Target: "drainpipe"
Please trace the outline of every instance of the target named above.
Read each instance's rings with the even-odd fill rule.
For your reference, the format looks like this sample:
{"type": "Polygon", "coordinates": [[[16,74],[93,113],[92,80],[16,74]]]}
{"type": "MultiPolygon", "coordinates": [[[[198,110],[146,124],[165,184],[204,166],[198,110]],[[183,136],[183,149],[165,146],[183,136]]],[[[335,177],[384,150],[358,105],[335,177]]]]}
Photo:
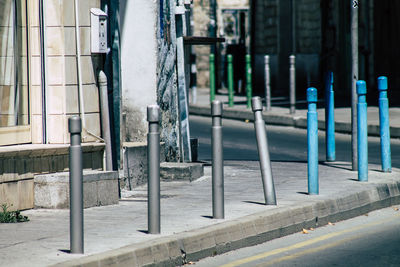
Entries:
{"type": "Polygon", "coordinates": [[[39,3],[39,8],[40,30],[40,39],[41,47],[40,45],[41,52],[40,50],[41,56],[41,71],[42,105],[42,143],[47,144],[48,131],[46,124],[48,115],[47,112],[47,104],[46,97],[47,89],[46,62],[46,51],[45,47],[46,35],[45,23],[44,2],[46,0],[40,0],[39,3]]]}

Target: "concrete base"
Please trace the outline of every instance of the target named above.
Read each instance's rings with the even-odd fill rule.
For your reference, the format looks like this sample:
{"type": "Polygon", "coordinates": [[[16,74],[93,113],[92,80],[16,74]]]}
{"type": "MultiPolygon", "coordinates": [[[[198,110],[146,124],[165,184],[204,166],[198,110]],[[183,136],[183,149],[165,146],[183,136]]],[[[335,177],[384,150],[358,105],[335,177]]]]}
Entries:
{"type": "MultiPolygon", "coordinates": [[[[118,172],[110,171],[97,171],[85,170],[83,173],[83,180],[84,208],[117,204],[119,199],[118,178],[118,172]]],[[[40,175],[36,175],[34,178],[34,202],[35,208],[49,208],[64,209],[69,208],[69,172],[62,172],[60,173],[56,173],[40,175]]]]}
{"type": "MultiPolygon", "coordinates": [[[[147,183],[147,142],[126,142],[123,144],[124,156],[124,175],[121,179],[121,189],[125,189],[130,190],[138,185],[142,185],[147,183]]],[[[160,142],[160,162],[165,162],[165,144],[160,142]]]]}
{"type": "Polygon", "coordinates": [[[30,209],[33,207],[34,192],[33,188],[34,188],[33,178],[18,179],[18,177],[14,177],[14,180],[2,183],[0,178],[0,205],[4,204],[8,205],[10,211],[30,209]]]}
{"type": "MultiPolygon", "coordinates": [[[[24,145],[17,145],[0,147],[0,204],[7,204],[10,210],[22,210],[34,208],[34,176],[37,175],[68,171],[69,165],[69,144],[26,144],[24,145]]],[[[102,170],[104,149],[104,143],[82,143],[83,161],[83,169],[102,170]]]]}
{"type": "Polygon", "coordinates": [[[169,162],[165,162],[160,164],[160,178],[166,181],[179,180],[187,180],[192,181],[197,179],[203,176],[204,175],[203,164],[204,163],[179,163],[169,162]]]}

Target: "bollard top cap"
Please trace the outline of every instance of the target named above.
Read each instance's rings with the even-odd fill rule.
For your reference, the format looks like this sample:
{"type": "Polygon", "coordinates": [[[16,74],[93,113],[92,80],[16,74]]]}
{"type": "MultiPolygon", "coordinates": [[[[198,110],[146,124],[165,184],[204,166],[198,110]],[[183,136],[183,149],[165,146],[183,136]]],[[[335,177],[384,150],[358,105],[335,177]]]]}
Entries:
{"type": "Polygon", "coordinates": [[[262,102],[260,97],[256,96],[257,97],[252,97],[252,108],[253,112],[260,111],[264,110],[263,109],[262,102]]]}
{"type": "Polygon", "coordinates": [[[290,65],[291,64],[295,64],[295,57],[296,56],[293,55],[289,56],[290,65]]]}
{"type": "Polygon", "coordinates": [[[246,62],[250,62],[251,60],[251,56],[248,54],[247,53],[245,57],[246,61],[246,62]]]}
{"type": "Polygon", "coordinates": [[[334,82],[334,73],[331,71],[330,70],[327,74],[327,76],[329,80],[329,81],[332,85],[334,82]]]}
{"type": "Polygon", "coordinates": [[[378,78],[378,89],[379,91],[383,91],[388,89],[388,84],[387,77],[385,76],[381,76],[379,77],[378,78]]]}
{"type": "Polygon", "coordinates": [[[159,106],[154,104],[155,105],[149,105],[147,108],[147,121],[150,122],[159,122],[159,106]]]}
{"type": "Polygon", "coordinates": [[[332,71],[329,71],[326,73],[325,80],[326,78],[325,82],[326,80],[325,87],[326,85],[325,91],[329,93],[330,92],[335,91],[333,90],[334,80],[334,75],[332,71]]]}
{"type": "Polygon", "coordinates": [[[358,80],[360,81],[357,81],[356,86],[358,96],[359,95],[366,95],[367,91],[366,84],[366,82],[362,80],[358,80]]]}
{"type": "Polygon", "coordinates": [[[74,134],[80,133],[82,132],[82,128],[81,119],[79,116],[73,116],[68,119],[68,127],[69,133],[74,134]]]}
{"type": "Polygon", "coordinates": [[[307,100],[309,103],[316,102],[317,102],[318,98],[317,97],[317,89],[313,87],[311,87],[307,89],[307,100]]]}
{"type": "Polygon", "coordinates": [[[234,57],[230,54],[228,54],[227,57],[228,62],[232,62],[233,58],[234,57]]]}
{"type": "Polygon", "coordinates": [[[215,60],[215,55],[211,53],[209,57],[209,58],[211,61],[215,60]]]}
{"type": "Polygon", "coordinates": [[[98,80],[99,84],[107,84],[107,78],[105,73],[103,72],[105,71],[100,70],[98,76],[98,80]]]}
{"type": "Polygon", "coordinates": [[[212,100],[211,109],[211,115],[214,116],[222,116],[223,109],[222,102],[218,100],[214,100],[213,102],[212,100]]]}

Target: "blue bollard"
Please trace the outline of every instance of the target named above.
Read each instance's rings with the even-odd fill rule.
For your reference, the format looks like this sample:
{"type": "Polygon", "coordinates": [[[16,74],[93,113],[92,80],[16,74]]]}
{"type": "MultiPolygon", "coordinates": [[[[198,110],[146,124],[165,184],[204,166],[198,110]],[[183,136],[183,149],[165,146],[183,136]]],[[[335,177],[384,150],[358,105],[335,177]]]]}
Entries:
{"type": "Polygon", "coordinates": [[[389,107],[387,93],[388,85],[387,81],[387,77],[383,76],[378,78],[379,102],[379,108],[380,130],[381,157],[382,171],[385,172],[391,172],[392,167],[391,164],[391,150],[390,141],[389,118],[389,107]]]}
{"type": "Polygon", "coordinates": [[[368,181],[368,138],[367,111],[366,94],[367,90],[365,81],[359,80],[361,81],[357,81],[356,85],[358,97],[357,112],[357,123],[358,127],[357,134],[357,140],[358,162],[358,181],[368,181]]]}
{"type": "Polygon", "coordinates": [[[325,104],[325,122],[326,136],[325,134],[326,140],[326,161],[331,162],[336,161],[335,144],[335,132],[334,109],[334,96],[333,85],[334,81],[333,72],[328,72],[326,79],[325,104]]]}
{"type": "Polygon", "coordinates": [[[317,106],[317,89],[312,87],[307,89],[308,112],[307,113],[307,128],[308,150],[307,156],[308,162],[308,193],[311,195],[319,195],[318,170],[318,129],[317,106]]]}

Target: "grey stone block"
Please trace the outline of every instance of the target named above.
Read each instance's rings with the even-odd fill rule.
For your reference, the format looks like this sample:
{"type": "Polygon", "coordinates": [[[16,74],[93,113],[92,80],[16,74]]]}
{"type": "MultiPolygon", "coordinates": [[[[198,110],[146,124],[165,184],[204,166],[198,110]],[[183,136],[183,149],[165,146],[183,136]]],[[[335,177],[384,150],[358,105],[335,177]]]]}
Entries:
{"type": "Polygon", "coordinates": [[[165,162],[160,164],[160,175],[161,179],[168,181],[177,180],[187,180],[192,181],[199,178],[203,176],[204,174],[203,164],[201,163],[179,163],[169,162],[165,162]]]}
{"type": "MultiPolygon", "coordinates": [[[[123,144],[124,150],[124,177],[121,177],[121,188],[130,190],[134,187],[147,183],[147,143],[143,142],[126,142],[123,144]]],[[[164,155],[165,148],[165,144],[160,142],[160,162],[165,162],[165,153],[164,155]]]]}
{"type": "MultiPolygon", "coordinates": [[[[40,175],[36,175],[34,178],[34,205],[38,208],[53,208],[62,209],[69,208],[69,172],[62,172],[40,175]]],[[[90,207],[117,204],[119,199],[118,190],[118,172],[108,171],[83,171],[83,179],[84,207],[86,208],[90,207]]]]}

